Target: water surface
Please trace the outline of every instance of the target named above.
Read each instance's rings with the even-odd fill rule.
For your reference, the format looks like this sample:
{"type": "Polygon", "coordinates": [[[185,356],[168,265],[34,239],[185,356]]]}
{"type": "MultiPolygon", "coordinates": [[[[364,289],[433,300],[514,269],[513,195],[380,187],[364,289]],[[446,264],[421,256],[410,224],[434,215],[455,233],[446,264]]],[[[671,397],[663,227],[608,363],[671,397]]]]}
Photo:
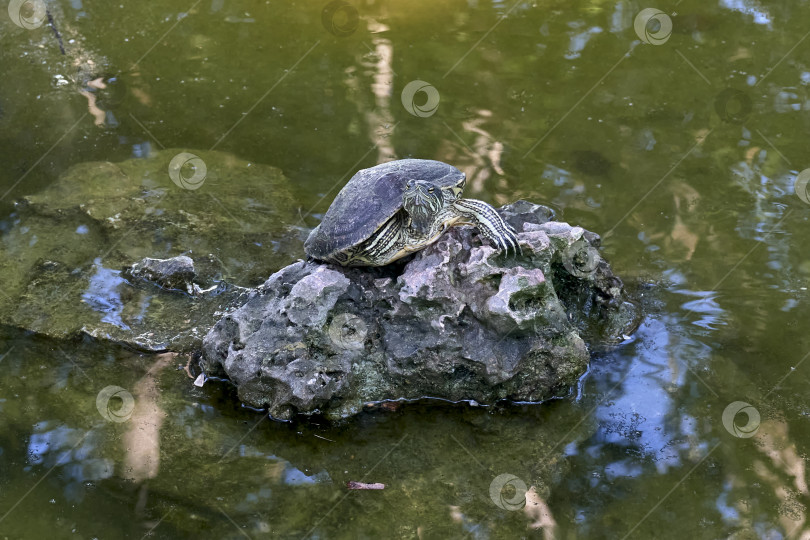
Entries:
{"type": "MultiPolygon", "coordinates": [[[[809,538],[806,454],[810,440],[808,302],[810,205],[794,192],[795,176],[810,165],[807,148],[810,69],[807,2],[671,1],[656,5],[621,2],[354,2],[322,15],[327,2],[183,1],[99,3],[53,0],[46,4],[54,22],[25,30],[0,12],[0,219],[6,232],[13,224],[14,202],[42,191],[74,163],[139,158],[158,148],[212,149],[281,168],[290,180],[300,227],[314,227],[341,184],[357,169],[395,158],[416,157],[448,161],[468,173],[467,195],[499,205],[522,197],[555,207],[562,219],[603,234],[603,254],[649,314],[636,334],[618,347],[594,349],[591,369],[568,398],[530,407],[471,408],[428,403],[364,415],[345,425],[275,423],[241,406],[227,384],[194,387],[184,369],[187,357],[146,355],[89,341],[52,341],[10,327],[0,333],[0,534],[9,538],[442,538],[809,538]],[[118,385],[146,404],[144,417],[110,422],[95,408],[99,390],[118,385]],[[502,473],[528,489],[525,509],[491,499],[490,486],[502,473]],[[346,481],[383,482],[386,490],[346,492],[346,481]],[[638,32],[633,23],[644,7],[662,11],[638,32]],[[403,103],[402,94],[414,80],[423,91],[403,103]],[[100,75],[109,86],[102,90],[87,84],[100,75]]],[[[216,185],[204,184],[194,193],[216,195],[216,185]]],[[[274,197],[272,191],[256,185],[257,199],[274,197]]]]}

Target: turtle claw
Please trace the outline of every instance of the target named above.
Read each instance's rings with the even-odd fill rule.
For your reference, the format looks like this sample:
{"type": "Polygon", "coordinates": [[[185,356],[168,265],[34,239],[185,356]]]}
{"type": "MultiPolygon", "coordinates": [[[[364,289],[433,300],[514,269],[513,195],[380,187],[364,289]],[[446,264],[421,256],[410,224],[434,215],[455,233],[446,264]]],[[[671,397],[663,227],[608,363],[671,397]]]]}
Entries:
{"type": "Polygon", "coordinates": [[[516,239],[515,241],[514,250],[514,257],[523,256],[522,249],[516,239]]]}
{"type": "Polygon", "coordinates": [[[504,253],[508,255],[511,247],[511,249],[516,257],[519,253],[522,257],[522,249],[520,246],[519,241],[514,231],[508,229],[503,236],[498,238],[497,244],[504,253]]]}
{"type": "Polygon", "coordinates": [[[519,255],[523,256],[523,250],[520,246],[517,236],[514,231],[508,229],[503,237],[506,247],[505,251],[508,256],[509,252],[510,246],[515,256],[519,255]]]}
{"type": "Polygon", "coordinates": [[[474,199],[458,199],[453,203],[454,209],[463,219],[464,223],[475,225],[483,235],[487,238],[502,252],[508,255],[511,249],[515,255],[522,254],[516,231],[503,219],[491,205],[474,199]]]}

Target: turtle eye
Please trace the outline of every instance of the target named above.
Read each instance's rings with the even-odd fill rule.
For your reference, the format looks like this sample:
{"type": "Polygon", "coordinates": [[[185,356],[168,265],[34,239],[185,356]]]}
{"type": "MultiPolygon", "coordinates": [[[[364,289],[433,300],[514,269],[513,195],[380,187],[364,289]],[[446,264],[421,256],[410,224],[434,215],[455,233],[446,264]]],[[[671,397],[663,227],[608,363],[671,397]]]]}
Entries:
{"type": "Polygon", "coordinates": [[[406,185],[406,189],[410,189],[411,188],[411,184],[409,181],[406,185]]]}

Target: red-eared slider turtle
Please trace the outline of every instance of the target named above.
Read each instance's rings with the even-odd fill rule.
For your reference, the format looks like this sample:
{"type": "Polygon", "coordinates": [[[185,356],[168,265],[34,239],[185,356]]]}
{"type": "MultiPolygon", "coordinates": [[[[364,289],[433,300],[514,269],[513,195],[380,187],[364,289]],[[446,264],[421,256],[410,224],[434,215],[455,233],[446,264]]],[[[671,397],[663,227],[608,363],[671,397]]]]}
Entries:
{"type": "Polygon", "coordinates": [[[502,251],[520,250],[514,229],[501,218],[492,206],[481,201],[461,198],[466,180],[465,174],[449,164],[431,160],[406,159],[389,162],[357,172],[339,193],[326,213],[320,225],[312,231],[305,243],[305,252],[312,258],[347,266],[382,266],[423,248],[436,241],[445,230],[455,225],[473,225],[502,251]]]}

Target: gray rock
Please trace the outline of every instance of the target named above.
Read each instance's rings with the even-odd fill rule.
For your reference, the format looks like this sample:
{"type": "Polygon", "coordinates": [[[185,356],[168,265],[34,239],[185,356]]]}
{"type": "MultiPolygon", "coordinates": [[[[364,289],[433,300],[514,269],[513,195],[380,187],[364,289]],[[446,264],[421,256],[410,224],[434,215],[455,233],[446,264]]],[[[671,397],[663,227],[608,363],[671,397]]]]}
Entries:
{"type": "Polygon", "coordinates": [[[143,279],[154,283],[165,289],[176,289],[185,291],[191,294],[194,290],[193,281],[196,276],[193,260],[187,256],[179,256],[166,259],[145,258],[124,269],[124,275],[131,279],[143,279]]]}
{"type": "Polygon", "coordinates": [[[523,254],[515,258],[502,256],[470,227],[453,228],[435,243],[402,263],[380,268],[344,268],[303,260],[281,269],[249,295],[247,302],[221,319],[203,339],[203,365],[209,374],[225,374],[236,384],[241,401],[255,407],[267,407],[271,416],[287,419],[298,413],[322,413],[331,418],[344,418],[359,412],[367,402],[429,397],[491,404],[501,400],[537,402],[567,393],[587,368],[589,354],[585,339],[600,343],[616,342],[638,322],[635,307],[624,299],[623,286],[597,252],[599,236],[565,223],[549,221],[553,214],[549,209],[522,200],[499,210],[519,233],[523,254]]]}

